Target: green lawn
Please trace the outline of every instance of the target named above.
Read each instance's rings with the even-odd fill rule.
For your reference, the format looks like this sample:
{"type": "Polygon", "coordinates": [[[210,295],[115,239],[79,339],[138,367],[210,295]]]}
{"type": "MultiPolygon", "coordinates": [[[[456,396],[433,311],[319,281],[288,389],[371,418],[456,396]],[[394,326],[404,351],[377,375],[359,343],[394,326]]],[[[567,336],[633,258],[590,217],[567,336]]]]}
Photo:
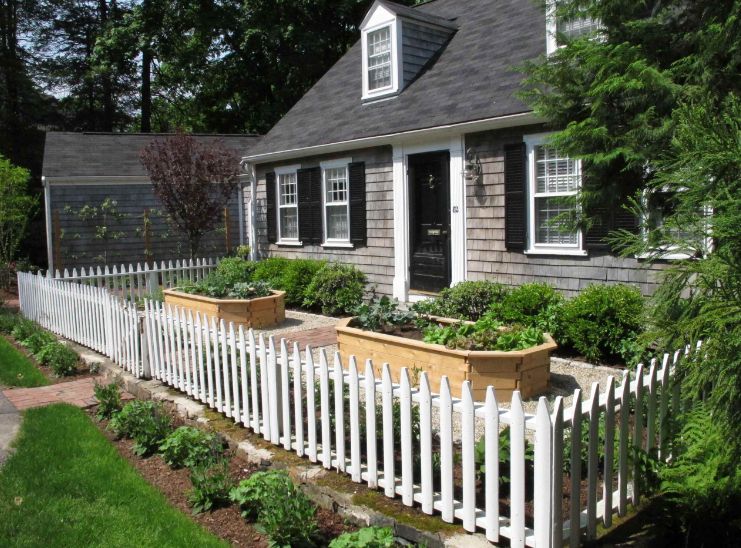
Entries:
{"type": "Polygon", "coordinates": [[[20,437],[16,441],[17,450],[0,471],[0,546],[57,547],[174,546],[226,546],[220,540],[208,533],[182,513],[169,505],[165,498],[142,478],[117,452],[115,448],[99,431],[83,411],[64,403],[25,411],[20,437]]]}
{"type": "Polygon", "coordinates": [[[29,387],[43,386],[50,383],[37,367],[25,356],[14,347],[2,336],[0,336],[0,385],[8,386],[29,387]]]}

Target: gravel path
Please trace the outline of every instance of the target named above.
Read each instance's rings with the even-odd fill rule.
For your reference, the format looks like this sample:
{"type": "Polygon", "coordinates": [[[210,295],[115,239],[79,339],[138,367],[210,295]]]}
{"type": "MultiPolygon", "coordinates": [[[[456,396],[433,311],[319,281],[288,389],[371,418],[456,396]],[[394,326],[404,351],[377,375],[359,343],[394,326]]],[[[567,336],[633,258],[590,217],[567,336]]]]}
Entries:
{"type": "Polygon", "coordinates": [[[298,331],[304,331],[326,326],[334,325],[338,322],[338,318],[325,316],[309,313],[290,310],[286,310],[286,320],[282,323],[278,325],[263,329],[256,329],[254,334],[259,335],[261,332],[266,338],[271,335],[275,337],[277,343],[282,336],[287,336],[298,331]]]}

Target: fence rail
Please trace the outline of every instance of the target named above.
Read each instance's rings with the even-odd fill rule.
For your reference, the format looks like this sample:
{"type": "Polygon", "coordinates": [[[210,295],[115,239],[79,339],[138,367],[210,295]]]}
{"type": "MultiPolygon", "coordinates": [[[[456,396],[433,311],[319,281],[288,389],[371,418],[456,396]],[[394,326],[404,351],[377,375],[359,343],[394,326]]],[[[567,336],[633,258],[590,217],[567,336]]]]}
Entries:
{"type": "MultiPolygon", "coordinates": [[[[161,288],[171,288],[185,281],[196,282],[205,278],[209,273],[215,269],[219,262],[219,258],[199,258],[194,260],[161,261],[158,265],[155,261],[151,266],[147,263],[141,263],[108,267],[99,266],[70,271],[66,269],[61,273],[57,270],[53,278],[68,282],[110,289],[113,293],[133,301],[147,297],[151,297],[161,288]]],[[[50,270],[46,276],[52,276],[50,270]]]]}
{"type": "Polygon", "coordinates": [[[507,538],[513,546],[573,546],[595,537],[598,522],[610,527],[613,515],[625,515],[629,503],[638,505],[641,495],[641,452],[654,453],[664,460],[670,455],[671,417],[679,408],[679,390],[672,373],[678,362],[699,351],[699,346],[668,354],[633,373],[626,371],[618,383],[611,376],[604,387],[594,383],[586,399],[578,388],[569,407],[560,396],[550,403],[541,396],[535,414],[526,413],[518,391],[508,408],[499,404],[493,387],[487,389],[485,401],[475,402],[469,382],[462,383],[461,398],[454,398],[448,379],[443,377],[439,387],[432,387],[425,373],[420,373],[418,386],[413,386],[408,370],[403,368],[399,383],[393,383],[388,365],[353,356],[344,364],[339,357],[293,345],[190,311],[144,298],[141,311],[104,288],[19,273],[21,310],[27,316],[55,332],[104,353],[133,374],[157,379],[217,410],[272,443],[327,468],[336,470],[409,506],[418,505],[425,514],[438,514],[445,522],[459,521],[467,532],[481,530],[492,543],[507,538]]]}

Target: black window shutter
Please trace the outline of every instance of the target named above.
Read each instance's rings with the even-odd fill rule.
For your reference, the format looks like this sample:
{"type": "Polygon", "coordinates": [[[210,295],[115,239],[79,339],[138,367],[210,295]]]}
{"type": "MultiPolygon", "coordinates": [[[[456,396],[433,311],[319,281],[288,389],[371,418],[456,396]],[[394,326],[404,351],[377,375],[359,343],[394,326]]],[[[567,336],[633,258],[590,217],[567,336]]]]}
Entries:
{"type": "MultiPolygon", "coordinates": [[[[633,213],[625,207],[629,202],[628,199],[632,192],[619,201],[614,205],[605,205],[601,204],[590,207],[587,212],[591,218],[591,226],[586,230],[584,238],[585,248],[589,250],[611,250],[611,246],[606,240],[611,232],[617,230],[626,230],[633,233],[637,233],[640,227],[638,220],[633,213]]],[[[584,181],[588,183],[587,177],[585,173],[584,181]]]]}
{"type": "Polygon", "coordinates": [[[267,230],[267,238],[269,243],[275,243],[277,240],[277,229],[276,206],[276,202],[275,198],[276,194],[276,175],[273,171],[266,174],[266,208],[267,230]]]}
{"type": "Polygon", "coordinates": [[[517,143],[504,146],[504,158],[505,162],[504,171],[505,207],[505,247],[509,250],[525,250],[527,240],[526,227],[527,194],[526,152],[524,143],[517,143]]]}
{"type": "Polygon", "coordinates": [[[323,232],[322,221],[321,178],[321,171],[319,167],[298,170],[297,175],[298,192],[299,238],[304,245],[312,245],[321,244],[323,232]]]}
{"type": "Polygon", "coordinates": [[[349,164],[348,170],[349,186],[350,210],[350,240],[356,246],[365,246],[367,241],[366,187],[365,162],[355,162],[349,164]]]}

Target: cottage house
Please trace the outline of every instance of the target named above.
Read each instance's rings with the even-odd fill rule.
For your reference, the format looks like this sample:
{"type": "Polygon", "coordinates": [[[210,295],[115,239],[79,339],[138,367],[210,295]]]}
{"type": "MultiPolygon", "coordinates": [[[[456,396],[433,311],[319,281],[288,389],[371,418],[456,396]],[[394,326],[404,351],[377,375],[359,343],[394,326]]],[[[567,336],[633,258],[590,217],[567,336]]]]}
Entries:
{"type": "MultiPolygon", "coordinates": [[[[625,282],[638,284],[646,294],[653,290],[655,271],[641,268],[636,259],[615,257],[603,240],[605,231],[562,230],[551,220],[570,206],[562,197],[576,194],[581,184],[581,163],[548,145],[544,123],[516,95],[524,77],[515,67],[555,48],[555,23],[533,1],[517,0],[434,0],[411,8],[377,0],[362,22],[360,40],[336,63],[243,159],[252,167],[255,224],[251,236],[256,255],[329,259],[357,265],[380,292],[410,302],[463,280],[489,279],[515,285],[531,281],[547,281],[569,294],[595,282],[625,282]]],[[[585,20],[559,26],[561,32],[581,33],[595,23],[585,20]]]]}

